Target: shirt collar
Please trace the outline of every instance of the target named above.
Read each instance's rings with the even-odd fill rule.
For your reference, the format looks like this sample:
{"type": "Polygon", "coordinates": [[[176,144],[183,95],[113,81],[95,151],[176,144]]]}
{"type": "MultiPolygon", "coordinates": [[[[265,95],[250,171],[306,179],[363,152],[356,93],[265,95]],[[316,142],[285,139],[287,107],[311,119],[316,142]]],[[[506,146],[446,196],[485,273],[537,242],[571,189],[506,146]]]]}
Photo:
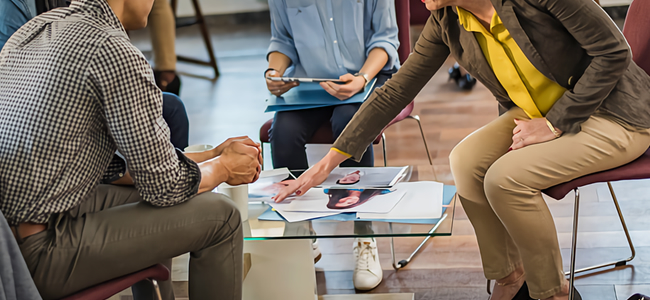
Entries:
{"type": "Polygon", "coordinates": [[[478,20],[473,14],[466,10],[460,7],[457,7],[457,11],[460,24],[464,27],[467,31],[476,32],[487,34],[491,34],[491,32],[494,32],[494,28],[503,24],[500,18],[496,12],[496,10],[492,17],[490,27],[489,33],[486,29],[478,20]]]}
{"type": "Polygon", "coordinates": [[[121,31],[126,32],[124,28],[119,20],[111,8],[105,0],[73,0],[70,6],[72,9],[83,12],[88,13],[104,21],[110,26],[121,31]]]}

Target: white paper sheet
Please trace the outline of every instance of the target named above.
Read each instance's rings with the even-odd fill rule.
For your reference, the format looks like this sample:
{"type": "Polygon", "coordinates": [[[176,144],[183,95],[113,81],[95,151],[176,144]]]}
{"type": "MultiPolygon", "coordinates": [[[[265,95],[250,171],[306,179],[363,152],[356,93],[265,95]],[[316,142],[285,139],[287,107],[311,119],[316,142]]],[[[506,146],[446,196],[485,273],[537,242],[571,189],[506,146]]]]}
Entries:
{"type": "Polygon", "coordinates": [[[274,203],[270,203],[271,207],[272,207],[283,217],[289,222],[295,222],[309,220],[329,216],[338,214],[341,212],[295,212],[285,211],[281,209],[275,207],[279,206],[274,203]]]}
{"type": "Polygon", "coordinates": [[[290,171],[286,168],[279,168],[281,169],[266,170],[261,172],[260,177],[255,183],[249,184],[248,189],[248,194],[249,202],[263,201],[267,202],[271,201],[271,197],[275,195],[280,187],[275,184],[280,182],[291,176],[290,171]]]}
{"type": "Polygon", "coordinates": [[[363,219],[431,219],[440,218],[442,214],[443,188],[444,184],[437,182],[425,181],[419,182],[402,182],[394,186],[395,189],[406,193],[402,199],[389,213],[380,213],[358,212],[356,218],[363,219]]]}
{"type": "Polygon", "coordinates": [[[320,186],[327,188],[329,187],[338,188],[390,188],[402,179],[408,170],[408,167],[360,167],[358,168],[346,167],[344,168],[335,168],[324,182],[320,186]],[[336,182],[349,174],[354,172],[359,170],[360,178],[358,182],[353,184],[341,184],[336,182]]]}
{"type": "MultiPolygon", "coordinates": [[[[285,211],[302,212],[335,212],[339,213],[346,212],[363,212],[386,213],[392,210],[405,194],[404,191],[395,190],[389,193],[377,195],[374,196],[364,203],[354,207],[341,209],[331,209],[327,207],[329,200],[329,196],[323,192],[323,196],[316,196],[312,198],[305,198],[297,197],[290,203],[281,209],[285,211]]],[[[305,197],[308,196],[306,193],[305,197]]]]}

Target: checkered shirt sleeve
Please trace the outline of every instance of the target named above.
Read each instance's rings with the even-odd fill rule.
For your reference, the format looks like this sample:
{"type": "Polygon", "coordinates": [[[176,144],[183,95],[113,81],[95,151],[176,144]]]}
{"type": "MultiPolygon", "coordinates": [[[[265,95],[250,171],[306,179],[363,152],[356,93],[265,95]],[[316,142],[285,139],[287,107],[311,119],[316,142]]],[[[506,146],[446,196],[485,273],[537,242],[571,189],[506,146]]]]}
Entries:
{"type": "Polygon", "coordinates": [[[103,102],[108,128],[116,143],[120,153],[125,157],[129,172],[134,179],[135,185],[144,200],[156,206],[171,206],[185,201],[197,193],[200,181],[200,171],[195,163],[184,156],[182,152],[174,148],[170,141],[170,131],[162,116],[162,92],[156,87],[151,68],[143,54],[126,39],[119,36],[112,36],[100,48],[91,64],[89,80],[103,102]]]}

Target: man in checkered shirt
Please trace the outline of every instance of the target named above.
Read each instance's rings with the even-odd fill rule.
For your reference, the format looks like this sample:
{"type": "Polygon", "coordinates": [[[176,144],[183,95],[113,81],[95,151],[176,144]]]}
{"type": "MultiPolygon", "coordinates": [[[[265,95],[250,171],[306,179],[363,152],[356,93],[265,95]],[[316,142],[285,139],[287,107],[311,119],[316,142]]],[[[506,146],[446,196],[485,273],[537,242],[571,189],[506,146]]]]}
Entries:
{"type": "MultiPolygon", "coordinates": [[[[239,213],[227,197],[209,192],[221,183],[240,184],[256,181],[261,168],[260,145],[244,137],[230,139],[212,150],[198,153],[183,153],[172,146],[169,140],[169,129],[162,118],[162,96],[154,81],[151,69],[141,52],[130,44],[124,29],[137,29],[145,26],[153,0],[75,0],[69,8],[57,9],[34,18],[12,36],[0,54],[0,209],[12,227],[35,283],[44,299],[57,299],[91,286],[160,263],[169,265],[173,257],[190,251],[190,293],[193,299],[241,299],[242,259],[243,240],[239,213]]],[[[169,281],[161,287],[166,299],[174,299],[169,281]]],[[[151,295],[136,286],[136,294],[151,295]]]]}

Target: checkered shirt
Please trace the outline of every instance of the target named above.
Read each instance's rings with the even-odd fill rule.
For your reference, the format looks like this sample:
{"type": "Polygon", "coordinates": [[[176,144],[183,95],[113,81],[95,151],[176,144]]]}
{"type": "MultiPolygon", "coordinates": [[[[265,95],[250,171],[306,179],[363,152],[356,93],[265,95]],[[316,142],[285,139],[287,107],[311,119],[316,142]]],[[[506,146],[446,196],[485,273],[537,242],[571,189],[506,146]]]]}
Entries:
{"type": "Polygon", "coordinates": [[[168,127],[162,117],[162,94],[154,83],[152,70],[142,53],[130,43],[123,27],[105,0],[77,0],[68,8],[56,9],[36,17],[19,29],[9,40],[0,55],[0,209],[12,226],[22,222],[46,223],[53,214],[65,212],[79,205],[98,184],[112,182],[123,175],[127,167],[143,200],[157,206],[169,206],[184,202],[197,193],[200,180],[200,172],[197,165],[171,146],[168,127]],[[115,154],[117,150],[124,159],[115,154]]]}

